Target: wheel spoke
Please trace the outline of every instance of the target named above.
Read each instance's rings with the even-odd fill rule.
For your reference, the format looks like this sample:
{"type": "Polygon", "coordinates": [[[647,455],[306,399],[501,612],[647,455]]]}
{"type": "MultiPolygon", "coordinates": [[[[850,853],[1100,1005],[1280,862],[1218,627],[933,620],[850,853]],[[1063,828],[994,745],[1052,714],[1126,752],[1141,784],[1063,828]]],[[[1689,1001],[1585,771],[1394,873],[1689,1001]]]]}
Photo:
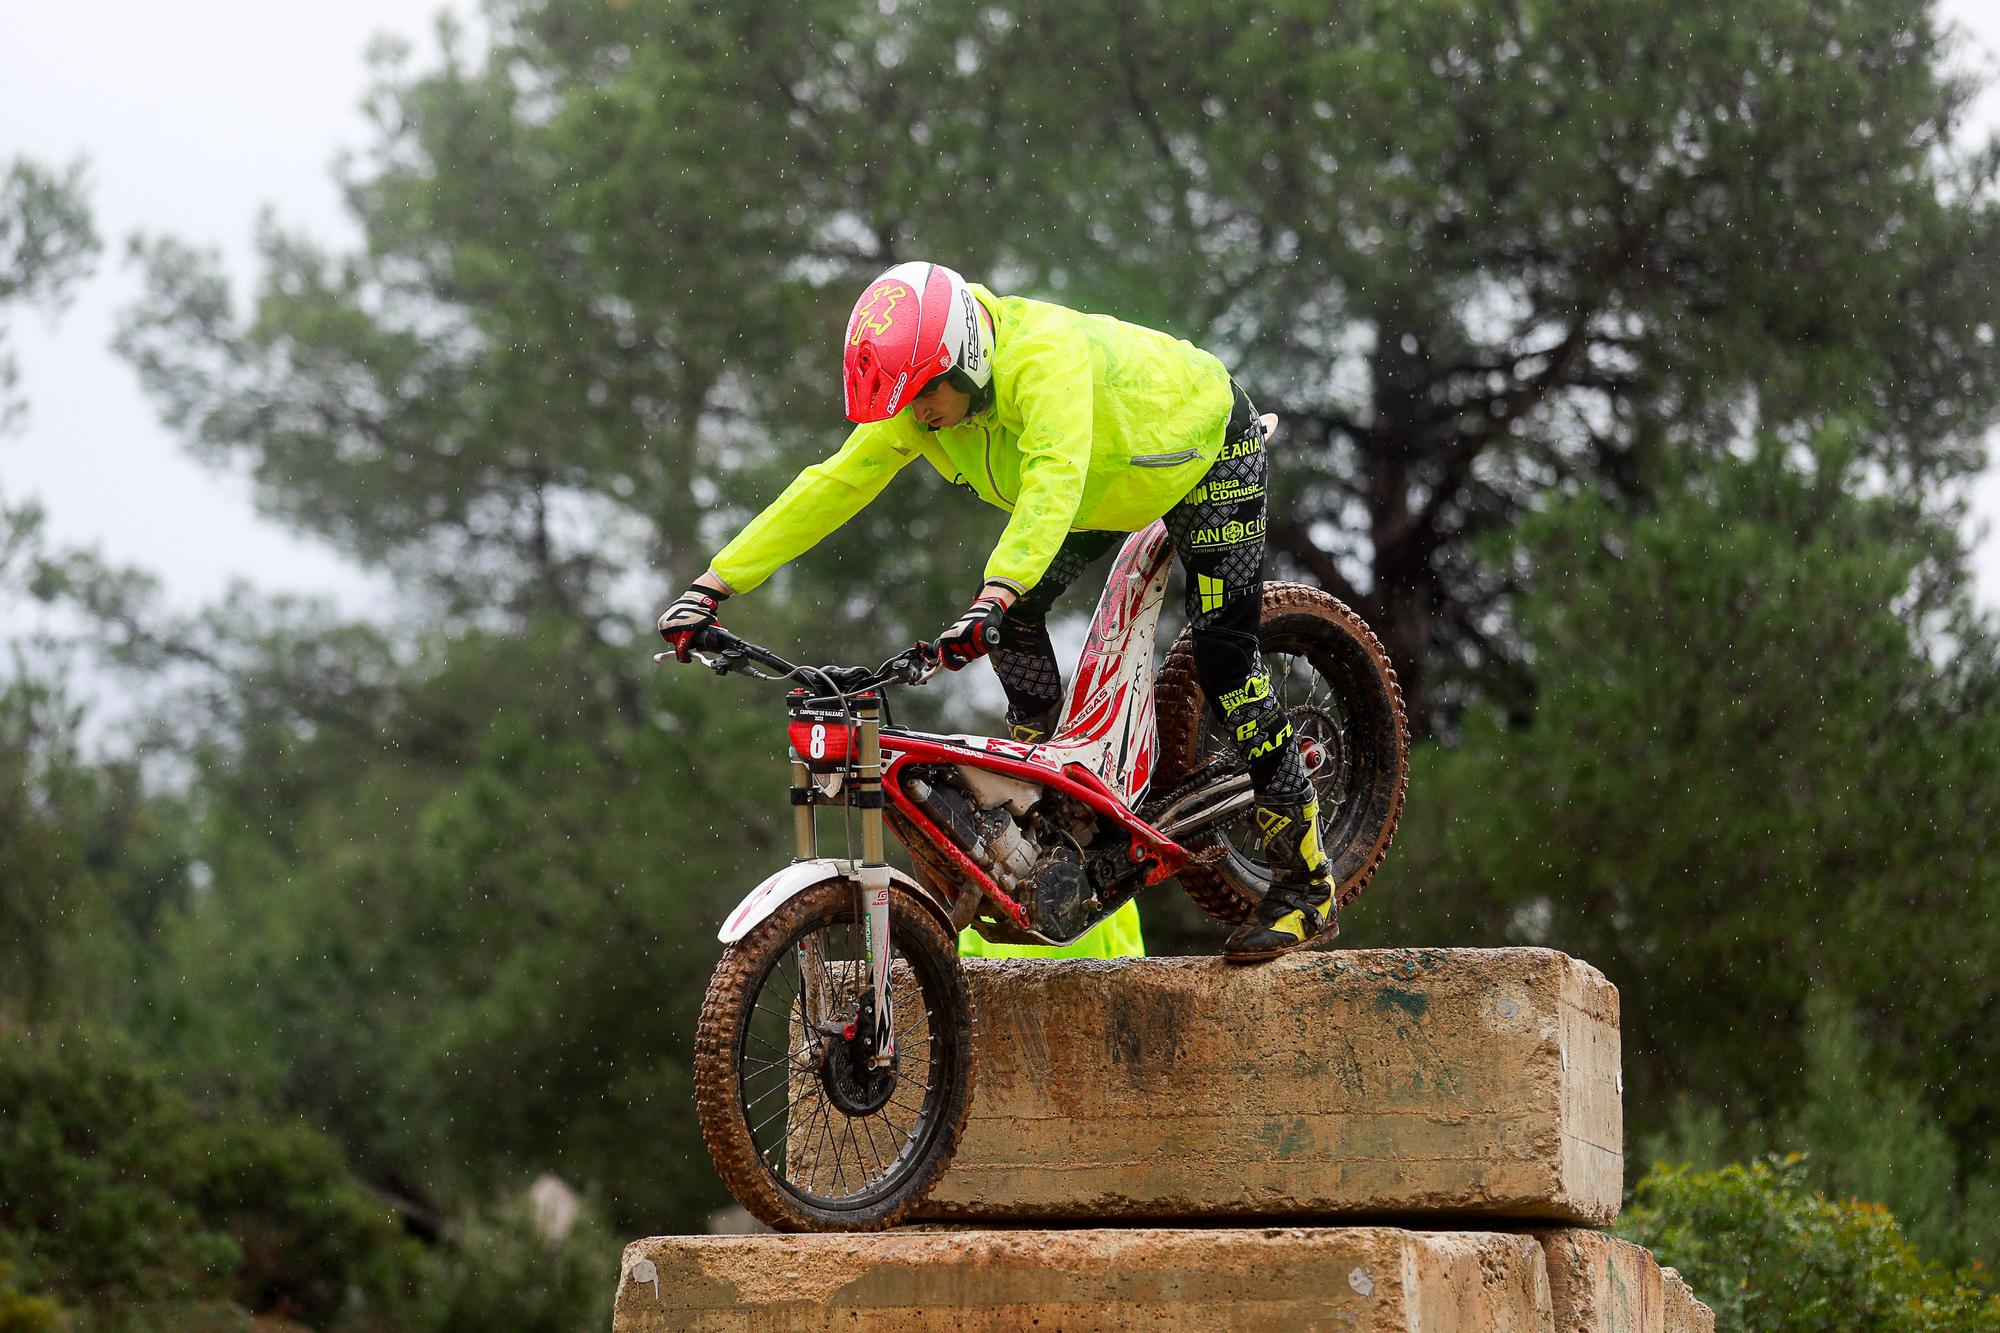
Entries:
{"type": "Polygon", "coordinates": [[[870,1124],[873,1116],[858,1117],[857,1120],[861,1127],[862,1133],[867,1139],[871,1156],[874,1160],[876,1165],[874,1174],[878,1177],[882,1174],[882,1158],[870,1124]]]}
{"type": "Polygon", "coordinates": [[[937,1131],[947,1035],[934,959],[896,960],[890,979],[896,1002],[894,1064],[887,1070],[850,1066],[860,1052],[827,1048],[825,1027],[855,1022],[862,1012],[869,983],[865,938],[851,901],[834,908],[824,895],[825,912],[776,944],[776,952],[740,998],[733,1073],[741,1126],[748,1130],[754,1168],[802,1203],[851,1209],[888,1196],[929,1158],[923,1147],[937,1131]],[[895,1080],[880,1104],[862,1115],[841,1111],[850,1091],[878,1087],[883,1077],[895,1080]]]}
{"type": "Polygon", "coordinates": [[[814,1184],[818,1183],[817,1176],[825,1160],[821,1147],[822,1142],[833,1139],[830,1103],[822,1096],[817,1102],[818,1109],[817,1128],[814,1133],[811,1163],[815,1176],[814,1184]]]}
{"type": "MultiPolygon", "coordinates": [[[[843,1116],[833,1128],[835,1178],[834,1182],[837,1187],[843,1184],[846,1178],[846,1156],[843,1144],[843,1134],[851,1138],[851,1126],[847,1117],[843,1116]]],[[[832,1125],[832,1111],[827,1114],[832,1125]]]]}
{"type": "Polygon", "coordinates": [[[897,1126],[888,1113],[890,1103],[887,1103],[877,1112],[889,1134],[893,1136],[891,1142],[897,1144],[896,1160],[900,1159],[903,1151],[913,1139],[913,1135],[897,1126]]]}
{"type": "Polygon", "coordinates": [[[754,1065],[763,1068],[778,1068],[797,1069],[809,1067],[795,1062],[795,1056],[789,1055],[782,1059],[769,1060],[746,1055],[742,1059],[742,1063],[747,1066],[754,1065]]]}
{"type": "MultiPolygon", "coordinates": [[[[773,1085],[771,1088],[744,1102],[744,1108],[747,1116],[753,1108],[775,1094],[782,1092],[788,1092],[792,1089],[789,1079],[784,1082],[773,1085]]],[[[752,1129],[760,1128],[764,1121],[752,1129]]],[[[795,1103],[788,1101],[787,1107],[795,1103]]]]}
{"type": "Polygon", "coordinates": [[[761,1130],[779,1116],[787,1113],[800,1104],[803,1099],[789,1101],[771,1114],[751,1127],[751,1133],[753,1137],[761,1130]]]}

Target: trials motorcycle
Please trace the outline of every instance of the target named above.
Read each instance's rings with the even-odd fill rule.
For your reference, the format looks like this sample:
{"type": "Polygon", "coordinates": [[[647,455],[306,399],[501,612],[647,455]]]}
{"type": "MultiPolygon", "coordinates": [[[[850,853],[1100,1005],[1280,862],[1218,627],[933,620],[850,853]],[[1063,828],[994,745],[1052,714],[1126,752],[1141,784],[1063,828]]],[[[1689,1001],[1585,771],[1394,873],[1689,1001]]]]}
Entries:
{"type": "MultiPolygon", "coordinates": [[[[726,946],[700,1010],[694,1076],[702,1135],[723,1180],[751,1215],[783,1231],[874,1230],[896,1225],[922,1203],[954,1154],[972,1101],[975,1017],[955,943],[966,926],[990,941],[1060,945],[1077,939],[1146,887],[1174,877],[1206,912],[1228,924],[1243,920],[1271,882],[1250,824],[1252,784],[1232,742],[1204,707],[1188,634],[1178,639],[1154,678],[1155,632],[1174,554],[1162,522],[1127,539],[1111,571],[1059,722],[1046,743],[922,732],[893,725],[887,687],[923,684],[939,667],[922,644],[875,668],[800,666],[712,625],[692,645],[712,669],[796,682],[787,699],[796,855],[737,905],[718,934],[726,946]],[[838,806],[845,856],[822,854],[816,814],[838,806]],[[886,862],[884,825],[906,846],[915,876],[886,862]]],[[[1320,805],[1323,843],[1345,907],[1381,865],[1400,816],[1407,783],[1408,728],[1395,672],[1374,633],[1342,602],[1314,588],[1266,583],[1260,639],[1268,674],[1287,710],[1320,805]]]]}

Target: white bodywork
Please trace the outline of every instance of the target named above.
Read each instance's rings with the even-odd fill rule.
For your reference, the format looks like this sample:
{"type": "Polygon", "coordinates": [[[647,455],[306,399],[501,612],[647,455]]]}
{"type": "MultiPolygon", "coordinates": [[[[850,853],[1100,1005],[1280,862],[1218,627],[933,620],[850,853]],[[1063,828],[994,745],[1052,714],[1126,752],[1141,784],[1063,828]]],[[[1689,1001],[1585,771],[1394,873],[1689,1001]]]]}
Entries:
{"type": "MultiPolygon", "coordinates": [[[[1029,745],[1007,739],[960,735],[941,738],[968,747],[1061,770],[1074,763],[1097,775],[1129,805],[1136,806],[1151,781],[1157,755],[1154,685],[1155,633],[1173,560],[1173,549],[1163,521],[1157,521],[1127,539],[1116,558],[1076,667],[1056,732],[1047,743],[1029,745]]],[[[1037,800],[1040,792],[1030,783],[966,766],[959,771],[983,806],[1005,805],[1018,816],[1037,800]]]]}
{"type": "MultiPolygon", "coordinates": [[[[734,943],[767,918],[780,906],[808,888],[831,879],[861,880],[861,868],[857,863],[835,858],[818,858],[792,863],[769,876],[748,894],[730,915],[717,935],[723,944],[734,943]]],[[[929,896],[910,876],[893,867],[885,867],[890,884],[899,884],[915,893],[919,901],[929,902],[929,896]]]]}
{"type": "Polygon", "coordinates": [[[1127,539],[1115,560],[1072,680],[1062,718],[1039,758],[1059,768],[1075,762],[1094,772],[1129,804],[1135,807],[1150,783],[1156,757],[1154,677],[1155,633],[1173,561],[1173,549],[1163,521],[1158,521],[1127,539]]]}

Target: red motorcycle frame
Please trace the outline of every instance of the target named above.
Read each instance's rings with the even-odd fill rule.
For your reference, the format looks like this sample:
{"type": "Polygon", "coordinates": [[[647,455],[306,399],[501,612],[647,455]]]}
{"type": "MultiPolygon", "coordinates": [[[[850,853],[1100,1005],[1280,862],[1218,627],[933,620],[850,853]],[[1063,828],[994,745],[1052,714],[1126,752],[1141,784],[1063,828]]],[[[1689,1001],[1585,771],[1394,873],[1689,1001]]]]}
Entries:
{"type": "MultiPolygon", "coordinates": [[[[954,1151],[971,1099],[972,1001],[953,941],[967,927],[996,942],[1062,945],[1081,937],[1143,889],[1172,877],[1218,920],[1242,920],[1269,874],[1229,838],[1255,799],[1248,771],[1227,738],[1201,732],[1204,711],[1185,649],[1155,673],[1155,636],[1174,556],[1163,522],[1126,540],[1112,567],[1055,731],[1045,744],[896,727],[883,685],[923,683],[939,666],[922,644],[875,668],[799,666],[712,625],[692,645],[706,666],[799,683],[787,700],[795,858],[750,891],[723,923],[720,960],[697,1024],[695,1082],[705,1141],[731,1191],[761,1220],[785,1230],[893,1226],[921,1202],[954,1151]],[[849,835],[845,857],[822,852],[817,811],[837,806],[849,835]],[[885,827],[908,848],[916,876],[887,864],[885,827]],[[901,1054],[895,1004],[917,1004],[901,1054]],[[859,1185],[848,1182],[843,1145],[853,1148],[859,1185]],[[1172,790],[1147,797],[1163,772],[1172,790]]],[[[1261,635],[1268,661],[1305,662],[1311,691],[1288,709],[1304,769],[1324,797],[1322,829],[1345,902],[1369,880],[1393,835],[1407,779],[1407,732],[1393,670],[1368,627],[1332,597],[1296,584],[1266,584],[1261,635]]]]}
{"type": "MultiPolygon", "coordinates": [[[[740,939],[792,898],[829,879],[857,880],[867,905],[878,1063],[887,1064],[895,1053],[889,970],[888,892],[893,883],[914,891],[952,932],[971,926],[990,939],[1064,945],[1096,925],[1136,892],[1176,874],[1190,858],[1187,849],[1134,812],[1154,772],[1157,747],[1153,685],[1156,628],[1172,563],[1172,547],[1162,522],[1129,537],[1110,572],[1060,721],[1048,743],[1032,745],[990,737],[934,734],[882,725],[879,685],[894,680],[921,684],[937,665],[913,649],[864,679],[796,666],[717,629],[705,635],[703,661],[724,673],[754,663],[817,686],[793,691],[789,732],[797,845],[793,862],[758,885],[728,917],[717,937],[726,945],[740,939]],[[1013,803],[1017,814],[1049,792],[1069,798],[1124,832],[1134,876],[1128,890],[1099,902],[1082,928],[1053,937],[1042,930],[1031,903],[1024,904],[942,826],[913,772],[927,765],[950,765],[978,794],[1013,803]],[[861,861],[821,855],[813,810],[827,804],[847,805],[861,815],[861,861]],[[882,831],[885,818],[931,882],[920,882],[886,864],[882,831]]],[[[1241,798],[1203,808],[1202,825],[1234,812],[1248,801],[1248,782],[1237,780],[1241,798]]]]}

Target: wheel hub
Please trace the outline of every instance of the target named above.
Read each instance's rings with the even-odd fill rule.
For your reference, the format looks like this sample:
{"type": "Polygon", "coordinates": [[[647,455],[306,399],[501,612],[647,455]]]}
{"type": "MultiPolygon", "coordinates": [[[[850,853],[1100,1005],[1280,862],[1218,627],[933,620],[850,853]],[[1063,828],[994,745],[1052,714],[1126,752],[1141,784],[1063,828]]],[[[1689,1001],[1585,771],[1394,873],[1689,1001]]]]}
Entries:
{"type": "Polygon", "coordinates": [[[1301,764],[1308,779],[1318,783],[1339,773],[1342,757],[1342,738],[1338,719],[1328,711],[1315,706],[1302,706],[1291,710],[1289,714],[1297,741],[1301,764]]]}
{"type": "Polygon", "coordinates": [[[874,1056],[872,995],[865,996],[856,1017],[846,1025],[841,1035],[830,1038],[824,1044],[818,1070],[819,1080],[833,1106],[847,1116],[868,1116],[881,1109],[892,1097],[897,1081],[897,1057],[892,1053],[889,1064],[878,1068],[871,1063],[874,1056]]]}

